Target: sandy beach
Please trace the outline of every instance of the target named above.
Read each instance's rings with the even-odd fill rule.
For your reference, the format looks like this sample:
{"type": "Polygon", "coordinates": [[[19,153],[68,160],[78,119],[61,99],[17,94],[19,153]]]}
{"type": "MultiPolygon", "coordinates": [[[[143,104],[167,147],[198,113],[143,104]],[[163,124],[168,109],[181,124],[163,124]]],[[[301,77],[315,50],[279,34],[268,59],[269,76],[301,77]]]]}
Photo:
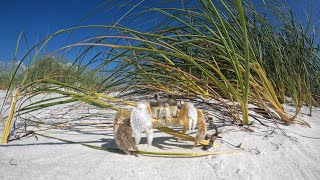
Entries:
{"type": "Polygon", "coordinates": [[[160,1],[131,0],[49,1],[14,1],[1,1],[0,12],[1,31],[0,36],[0,180],[54,180],[59,179],[156,180],[160,179],[189,180],[320,180],[320,23],[319,18],[320,0],[295,1],[263,0],[222,0],[160,1]]]}
{"type": "MultiPolygon", "coordinates": [[[[320,179],[320,108],[314,108],[312,117],[307,115],[307,107],[303,108],[298,118],[307,122],[311,128],[295,124],[288,126],[274,123],[263,118],[258,121],[252,118],[253,123],[249,129],[236,125],[217,117],[214,122],[220,132],[221,139],[217,139],[215,147],[205,151],[198,147],[191,149],[193,143],[184,141],[178,142],[172,136],[156,131],[152,146],[148,147],[145,136],[137,147],[141,150],[150,151],[181,152],[219,152],[223,154],[192,158],[171,158],[125,155],[118,151],[112,152],[95,149],[78,144],[74,144],[42,136],[41,134],[70,141],[106,148],[117,148],[113,137],[112,124],[115,111],[100,109],[81,104],[61,105],[46,109],[34,114],[40,120],[47,123],[68,122],[56,128],[45,129],[46,126],[36,127],[27,127],[39,134],[11,142],[0,146],[1,158],[0,179],[172,179],[299,179],[320,179]],[[96,113],[104,114],[99,118],[84,118],[80,120],[76,120],[80,115],[96,113]],[[230,154],[225,152],[235,152],[230,154]]],[[[294,106],[285,104],[286,112],[294,112],[294,106]]],[[[215,131],[208,127],[209,134],[215,131]]],[[[2,102],[4,94],[3,90],[1,94],[2,102]]],[[[215,112],[208,113],[215,117],[215,112]]],[[[1,132],[4,126],[1,125],[1,132]]]]}

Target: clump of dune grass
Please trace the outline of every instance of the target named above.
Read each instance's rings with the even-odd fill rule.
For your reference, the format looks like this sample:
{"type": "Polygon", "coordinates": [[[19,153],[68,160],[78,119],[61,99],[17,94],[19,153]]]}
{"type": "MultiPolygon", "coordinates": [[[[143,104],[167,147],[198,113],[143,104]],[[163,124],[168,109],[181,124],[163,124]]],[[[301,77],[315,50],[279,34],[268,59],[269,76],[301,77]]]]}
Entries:
{"type": "MultiPolygon", "coordinates": [[[[11,105],[1,143],[6,143],[12,122],[17,113],[26,113],[57,105],[78,102],[86,103],[101,108],[107,108],[118,110],[120,105],[134,105],[134,102],[128,102],[107,94],[111,92],[129,92],[131,96],[136,90],[159,91],[174,95],[186,96],[204,100],[214,100],[220,103],[222,107],[221,112],[228,115],[229,119],[246,125],[250,124],[248,116],[248,103],[252,104],[266,112],[271,120],[288,124],[296,122],[301,123],[296,117],[304,103],[309,106],[311,116],[312,108],[319,96],[319,47],[316,34],[309,18],[307,27],[302,26],[299,20],[289,8],[285,11],[276,7],[286,5],[275,1],[265,4],[265,12],[260,12],[248,1],[234,0],[222,0],[218,1],[206,0],[200,0],[189,5],[182,2],[181,8],[146,8],[133,13],[128,13],[113,25],[101,25],[79,26],[59,31],[45,38],[26,54],[31,57],[31,63],[19,84],[13,87],[17,90],[14,95],[12,82],[10,87],[11,105]],[[79,55],[71,62],[71,66],[66,69],[59,64],[52,64],[52,60],[47,60],[48,56],[40,56],[44,48],[54,37],[64,33],[76,33],[87,30],[96,30],[100,32],[80,42],[72,43],[51,53],[60,58],[75,50],[79,55]],[[64,97],[35,102],[26,106],[20,103],[17,109],[16,104],[21,98],[27,96],[31,99],[35,94],[49,93],[59,93],[64,97]],[[157,16],[157,21],[146,29],[137,29],[135,25],[122,25],[121,21],[132,22],[140,22],[150,13],[157,16]],[[296,114],[287,114],[282,105],[285,101],[285,97],[291,97],[296,108],[296,114]],[[264,13],[269,13],[274,20],[270,20],[264,13]],[[37,71],[37,66],[44,67],[42,72],[37,71]]],[[[16,75],[12,73],[11,82],[16,75]]],[[[130,11],[137,7],[135,4],[130,11]]],[[[24,57],[20,62],[26,61],[24,57]]]]}

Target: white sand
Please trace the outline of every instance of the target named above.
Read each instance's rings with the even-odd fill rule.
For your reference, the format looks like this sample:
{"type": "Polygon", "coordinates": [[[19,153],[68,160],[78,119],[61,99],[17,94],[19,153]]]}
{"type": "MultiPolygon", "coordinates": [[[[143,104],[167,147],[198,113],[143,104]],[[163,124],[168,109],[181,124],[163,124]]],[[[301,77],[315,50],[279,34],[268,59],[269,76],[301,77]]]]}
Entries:
{"type": "MultiPolygon", "coordinates": [[[[222,140],[215,141],[221,146],[208,151],[223,151],[237,149],[227,143],[237,145],[241,143],[241,147],[245,149],[242,153],[211,156],[196,158],[165,158],[141,156],[136,157],[117,153],[93,149],[77,144],[72,144],[39,136],[37,141],[35,136],[11,142],[9,144],[0,146],[0,179],[132,179],[241,179],[320,179],[320,109],[315,107],[313,117],[307,116],[307,108],[303,108],[299,118],[309,123],[312,128],[302,127],[296,124],[288,126],[280,125],[281,130],[272,123],[261,118],[261,121],[270,127],[263,126],[252,118],[253,124],[250,128],[255,132],[248,132],[244,128],[217,120],[215,123],[221,132],[222,140]]],[[[113,139],[112,128],[99,129],[95,126],[78,126],[66,127],[62,130],[50,130],[42,133],[56,137],[103,147],[117,148],[113,139]]],[[[111,122],[115,112],[107,110],[102,111],[94,108],[83,107],[72,110],[64,119],[56,119],[64,112],[71,110],[64,106],[58,106],[36,114],[42,120],[46,122],[66,121],[79,116],[88,112],[94,112],[105,113],[104,118],[88,118],[76,122],[111,122]]],[[[188,142],[177,143],[175,139],[168,135],[156,131],[152,148],[146,145],[146,138],[143,138],[139,149],[148,151],[203,152],[200,147],[190,150],[192,143],[188,142]]],[[[291,106],[284,106],[289,113],[295,109],[291,106]]],[[[0,126],[2,132],[4,126],[0,126]]],[[[0,98],[4,97],[2,92],[0,98]]]]}

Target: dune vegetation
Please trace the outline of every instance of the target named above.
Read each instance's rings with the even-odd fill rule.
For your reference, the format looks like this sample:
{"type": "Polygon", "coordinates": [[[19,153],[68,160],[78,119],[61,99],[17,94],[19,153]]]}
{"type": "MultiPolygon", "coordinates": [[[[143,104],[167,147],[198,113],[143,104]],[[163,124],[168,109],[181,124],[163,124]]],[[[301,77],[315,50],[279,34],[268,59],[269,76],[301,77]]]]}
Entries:
{"type": "MultiPolygon", "coordinates": [[[[134,5],[127,14],[114,24],[77,26],[61,30],[46,37],[32,48],[22,59],[14,59],[13,64],[18,62],[21,66],[28,58],[29,64],[23,74],[16,73],[19,66],[12,66],[11,72],[7,75],[9,82],[1,81],[8,90],[6,101],[11,103],[9,113],[3,120],[5,127],[2,137],[2,143],[7,143],[16,116],[60,104],[80,102],[103,108],[118,110],[121,105],[134,105],[134,102],[123,100],[123,97],[147,93],[161,92],[177,96],[182,96],[201,101],[205,103],[212,101],[217,102],[214,109],[228,116],[229,120],[239,124],[250,125],[248,113],[248,105],[252,105],[257,110],[278,123],[290,124],[294,123],[308,124],[296,118],[303,104],[309,107],[309,115],[312,116],[312,107],[319,105],[320,90],[319,35],[319,31],[312,23],[312,11],[309,15],[308,24],[304,25],[289,7],[279,1],[264,1],[259,5],[240,0],[199,0],[192,3],[181,2],[181,7],[162,8],[154,7],[141,7],[134,5]],[[53,39],[61,34],[75,34],[84,31],[96,32],[93,36],[78,42],[69,44],[49,53],[44,53],[45,47],[53,39]],[[21,101],[44,93],[56,93],[62,96],[44,100],[25,105],[21,101]],[[289,98],[294,105],[296,110],[294,114],[287,113],[282,106],[289,98]],[[151,14],[158,19],[144,22],[151,14]],[[144,23],[148,26],[135,26],[144,23]],[[75,52],[77,56],[69,56],[75,52]]],[[[22,41],[23,33],[17,43],[17,52],[22,41]]]]}

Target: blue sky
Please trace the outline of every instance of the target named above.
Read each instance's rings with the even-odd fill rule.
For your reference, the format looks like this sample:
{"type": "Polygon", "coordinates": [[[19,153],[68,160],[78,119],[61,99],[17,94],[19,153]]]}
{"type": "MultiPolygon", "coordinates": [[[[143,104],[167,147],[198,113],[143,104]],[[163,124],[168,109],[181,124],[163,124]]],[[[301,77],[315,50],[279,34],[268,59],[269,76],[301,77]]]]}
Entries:
{"type": "MultiPolygon", "coordinates": [[[[1,38],[0,47],[0,60],[12,59],[18,37],[21,32],[25,32],[28,38],[28,42],[31,46],[39,40],[44,38],[45,36],[58,30],[74,26],[88,13],[92,11],[95,7],[105,1],[103,0],[25,0],[0,0],[0,40],[1,38]]],[[[91,23],[96,23],[104,21],[102,16],[101,20],[97,18],[90,19],[91,23]]]]}
{"type": "MultiPolygon", "coordinates": [[[[102,4],[106,0],[0,0],[0,60],[8,60],[12,59],[15,50],[16,42],[20,32],[25,32],[27,36],[29,45],[32,46],[38,41],[42,39],[47,35],[55,32],[58,30],[68,28],[78,24],[82,18],[89,14],[90,14],[89,18],[81,22],[81,24],[112,24],[120,17],[127,12],[128,8],[116,8],[108,11],[107,8],[112,6],[112,3],[108,3],[101,8],[97,9],[96,7],[102,4]]],[[[306,17],[304,9],[308,10],[310,6],[309,0],[286,0],[290,5],[302,19],[306,17]]],[[[62,36],[53,41],[52,47],[55,48],[63,46],[63,40],[67,36],[62,36]]],[[[319,0],[313,0],[313,6],[314,10],[320,9],[320,4],[319,0]]],[[[150,6],[152,1],[150,0],[145,0],[142,5],[150,6]]],[[[89,34],[80,34],[77,38],[89,37],[89,34]]],[[[19,54],[21,55],[26,52],[26,48],[22,45],[22,49],[19,54]]],[[[128,4],[136,4],[139,0],[133,0],[128,2],[128,4]]],[[[319,18],[317,17],[315,21],[319,27],[319,18]]],[[[121,2],[115,0],[112,2],[121,2]]]]}

